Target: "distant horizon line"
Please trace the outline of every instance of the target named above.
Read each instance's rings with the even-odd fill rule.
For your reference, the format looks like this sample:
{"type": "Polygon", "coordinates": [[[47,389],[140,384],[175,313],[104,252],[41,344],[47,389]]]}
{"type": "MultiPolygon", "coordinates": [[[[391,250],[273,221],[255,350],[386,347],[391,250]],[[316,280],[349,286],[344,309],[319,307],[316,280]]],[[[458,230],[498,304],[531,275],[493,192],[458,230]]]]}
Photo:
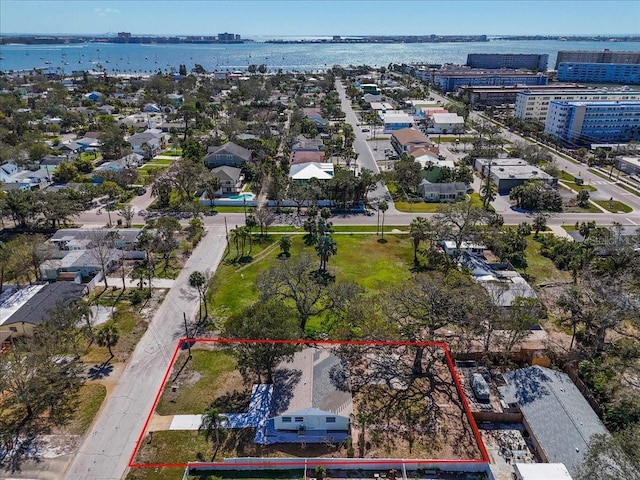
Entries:
{"type": "MultiPolygon", "coordinates": [[[[246,37],[241,35],[241,39],[250,39],[253,37],[309,37],[313,38],[322,37],[326,37],[331,38],[335,36],[344,37],[425,37],[433,35],[438,36],[460,36],[465,37],[480,36],[495,37],[546,36],[579,37],[589,36],[614,38],[631,36],[636,37],[640,37],[637,33],[536,33],[501,34],[497,33],[493,34],[483,33],[474,34],[450,33],[408,34],[407,33],[387,34],[378,34],[373,33],[369,34],[248,34],[246,37]]],[[[95,33],[70,33],[64,32],[60,33],[48,32],[13,32],[9,33],[0,33],[0,37],[23,36],[58,36],[81,37],[89,36],[98,37],[108,37],[117,36],[119,32],[95,33]]],[[[213,36],[223,33],[229,33],[238,34],[234,32],[200,33],[141,33],[125,32],[137,37],[147,36],[152,37],[172,36],[179,37],[202,36],[213,36]]]]}

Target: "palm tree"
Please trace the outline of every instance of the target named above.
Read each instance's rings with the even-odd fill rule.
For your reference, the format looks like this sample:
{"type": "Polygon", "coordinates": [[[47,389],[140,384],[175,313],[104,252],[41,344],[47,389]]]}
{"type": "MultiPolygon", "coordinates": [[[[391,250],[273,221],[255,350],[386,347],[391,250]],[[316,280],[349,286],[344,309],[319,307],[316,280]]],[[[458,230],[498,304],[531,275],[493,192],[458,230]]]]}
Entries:
{"type": "Polygon", "coordinates": [[[96,343],[101,347],[107,347],[110,355],[110,357],[105,363],[105,364],[109,362],[114,356],[112,349],[117,343],[119,339],[119,332],[116,326],[112,323],[107,323],[98,329],[96,333],[96,343]]]}
{"type": "Polygon", "coordinates": [[[417,217],[411,222],[410,226],[410,230],[409,234],[413,241],[414,251],[414,263],[417,267],[418,263],[418,259],[417,254],[420,242],[427,239],[428,233],[431,229],[431,224],[426,218],[422,217],[417,217]]]}
{"type": "Polygon", "coordinates": [[[220,445],[220,433],[224,431],[223,422],[226,421],[226,417],[220,413],[216,407],[212,405],[210,405],[202,416],[201,424],[197,430],[204,436],[206,441],[209,441],[215,439],[216,448],[212,457],[212,462],[215,459],[220,445]]]}
{"type": "Polygon", "coordinates": [[[496,188],[493,182],[491,181],[488,175],[486,182],[481,185],[480,192],[484,208],[488,210],[490,203],[496,199],[496,188]]]}
{"type": "Polygon", "coordinates": [[[289,257],[290,255],[290,249],[292,245],[292,241],[290,237],[286,235],[280,238],[279,244],[281,251],[281,255],[284,256],[289,257]]]}
{"type": "Polygon", "coordinates": [[[205,314],[205,318],[209,317],[208,316],[208,309],[205,297],[204,297],[206,289],[207,281],[206,275],[199,271],[195,271],[190,274],[188,282],[189,282],[189,286],[197,290],[199,297],[200,302],[199,307],[199,320],[203,319],[202,318],[202,304],[204,303],[205,314]]]}
{"type": "Polygon", "coordinates": [[[385,214],[389,207],[388,203],[384,200],[383,200],[378,203],[378,208],[382,213],[382,221],[381,236],[381,240],[384,240],[384,228],[385,214]]]}
{"type": "Polygon", "coordinates": [[[334,239],[329,235],[326,234],[319,237],[316,246],[316,250],[320,258],[320,272],[326,272],[327,264],[330,256],[337,253],[337,245],[334,239]]]}
{"type": "Polygon", "coordinates": [[[207,195],[207,197],[210,201],[210,206],[214,206],[214,202],[218,192],[222,187],[221,179],[214,175],[210,174],[205,179],[203,186],[207,195]]]}
{"type": "Polygon", "coordinates": [[[371,422],[371,416],[368,412],[364,411],[359,411],[355,416],[354,420],[355,420],[357,425],[360,429],[358,440],[358,450],[360,458],[364,458],[365,450],[365,437],[366,429],[367,425],[371,422]]]}
{"type": "Polygon", "coordinates": [[[532,223],[535,232],[534,237],[538,239],[539,232],[545,230],[547,222],[547,218],[546,215],[542,214],[538,214],[534,219],[532,223]]]}

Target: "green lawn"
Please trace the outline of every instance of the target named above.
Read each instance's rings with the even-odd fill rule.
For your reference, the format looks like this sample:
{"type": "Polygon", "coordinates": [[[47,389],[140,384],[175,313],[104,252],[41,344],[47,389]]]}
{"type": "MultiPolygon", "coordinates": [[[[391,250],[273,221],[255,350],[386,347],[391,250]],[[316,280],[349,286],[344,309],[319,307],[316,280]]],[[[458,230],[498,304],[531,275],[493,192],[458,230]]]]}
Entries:
{"type": "Polygon", "coordinates": [[[404,201],[397,201],[393,203],[395,207],[398,211],[409,213],[436,213],[441,203],[425,203],[427,202],[412,203],[404,201]]]}
{"type": "Polygon", "coordinates": [[[602,214],[603,212],[594,205],[590,203],[587,208],[583,208],[576,205],[574,206],[566,206],[568,205],[563,206],[563,213],[587,213],[602,214]]]}
{"type": "MultiPolygon", "coordinates": [[[[334,225],[332,229],[336,233],[376,233],[377,227],[373,225],[337,225],[339,226],[334,225]]],[[[296,233],[305,234],[303,227],[299,227],[276,225],[278,226],[270,226],[268,230],[269,233],[296,233]]],[[[388,225],[384,224],[384,232],[389,233],[394,230],[398,230],[402,232],[407,232],[409,227],[406,225],[388,225]]],[[[380,217],[380,223],[382,223],[382,214],[380,217]]]]}
{"type": "Polygon", "coordinates": [[[575,176],[565,171],[561,171],[558,175],[559,180],[560,180],[568,187],[577,192],[578,192],[584,189],[590,192],[594,192],[597,191],[597,188],[591,185],[584,184],[580,185],[575,183],[575,176]]]}
{"type": "Polygon", "coordinates": [[[633,211],[631,207],[627,205],[622,202],[614,200],[611,201],[607,200],[594,200],[594,202],[603,208],[613,213],[629,213],[633,211]]]}
{"type": "MultiPolygon", "coordinates": [[[[528,264],[527,268],[520,268],[517,270],[524,274],[528,275],[532,284],[535,285],[548,282],[558,282],[571,281],[571,274],[557,269],[552,260],[542,256],[540,252],[541,243],[532,236],[527,237],[527,247],[525,252],[528,264]]],[[[566,229],[569,227],[562,227],[566,229]]]]}
{"type": "MultiPolygon", "coordinates": [[[[457,136],[446,135],[448,136],[443,135],[438,137],[436,137],[434,133],[431,136],[433,140],[437,143],[454,143],[458,140],[457,136]]],[[[461,136],[460,139],[460,143],[470,143],[473,139],[473,137],[469,137],[461,136]]]]}
{"type": "MultiPolygon", "coordinates": [[[[215,212],[222,213],[241,213],[245,212],[245,207],[241,205],[242,206],[218,206],[214,204],[214,206],[212,207],[215,212]]],[[[252,207],[247,206],[246,209],[247,214],[249,214],[252,207]]]]}
{"type": "MultiPolygon", "coordinates": [[[[126,476],[126,480],[183,480],[184,472],[184,468],[132,468],[126,476]]],[[[205,477],[202,479],[208,478],[212,479],[216,477],[205,477]]]]}
{"type": "MultiPolygon", "coordinates": [[[[398,283],[410,277],[413,257],[412,243],[406,235],[391,235],[385,237],[386,243],[380,243],[375,235],[359,235],[334,235],[339,252],[329,260],[329,269],[338,282],[348,280],[354,281],[367,289],[368,294],[374,295],[388,285],[398,283]],[[366,261],[363,261],[363,252],[366,252],[366,261]]],[[[269,235],[268,241],[272,246],[267,248],[261,253],[254,252],[254,261],[243,266],[229,261],[230,257],[235,256],[235,250],[220,265],[211,283],[207,296],[210,306],[223,315],[228,315],[256,301],[259,295],[253,288],[256,277],[278,261],[278,255],[280,251],[277,245],[278,239],[277,235],[269,235]]],[[[304,245],[303,235],[292,236],[293,244],[290,252],[294,255],[306,250],[315,256],[315,250],[304,245]]],[[[319,319],[312,319],[310,327],[317,327],[319,319]]]]}
{"type": "MultiPolygon", "coordinates": [[[[444,203],[439,203],[435,202],[431,203],[424,202],[414,203],[403,201],[397,201],[393,203],[397,210],[408,213],[437,213],[438,209],[444,203]]],[[[474,206],[482,207],[482,201],[479,194],[476,191],[467,196],[471,201],[474,206]]]]}
{"type": "Polygon", "coordinates": [[[166,150],[160,153],[162,154],[159,155],[168,156],[175,156],[177,157],[182,155],[182,150],[183,149],[179,148],[172,149],[174,148],[167,150],[166,150]]]}
{"type": "Polygon", "coordinates": [[[230,353],[220,350],[213,351],[192,349],[192,360],[186,362],[188,354],[185,350],[180,353],[176,360],[172,371],[168,379],[159,402],[156,408],[156,412],[161,415],[190,414],[198,414],[203,413],[213,400],[219,396],[218,389],[225,385],[225,381],[230,373],[234,371],[236,366],[236,360],[230,353]],[[171,391],[173,384],[178,387],[176,392],[171,391]],[[175,375],[180,371],[178,377],[175,375]]]}
{"type": "Polygon", "coordinates": [[[106,396],[106,389],[103,385],[95,384],[85,384],[80,388],[79,395],[79,403],[72,419],[68,426],[70,434],[83,435],[92,423],[95,416],[103,402],[106,396]]]}
{"type": "MultiPolygon", "coordinates": [[[[197,460],[204,461],[210,461],[214,450],[213,443],[205,440],[204,436],[195,431],[156,431],[153,435],[152,441],[149,442],[147,436],[141,444],[140,449],[136,458],[136,462],[143,463],[166,463],[171,464],[192,462],[197,460]]],[[[142,478],[147,479],[167,478],[171,479],[176,477],[170,476],[164,477],[153,476],[132,476],[126,477],[137,480],[142,478]]],[[[184,468],[181,473],[184,474],[184,468]]]]}
{"type": "Polygon", "coordinates": [[[588,171],[598,176],[603,179],[611,181],[612,180],[608,175],[604,174],[597,170],[593,168],[589,168],[588,171]]]}
{"type": "Polygon", "coordinates": [[[151,160],[145,165],[154,166],[161,165],[168,166],[172,165],[174,162],[174,160],[166,159],[161,159],[155,158],[151,160]]]}

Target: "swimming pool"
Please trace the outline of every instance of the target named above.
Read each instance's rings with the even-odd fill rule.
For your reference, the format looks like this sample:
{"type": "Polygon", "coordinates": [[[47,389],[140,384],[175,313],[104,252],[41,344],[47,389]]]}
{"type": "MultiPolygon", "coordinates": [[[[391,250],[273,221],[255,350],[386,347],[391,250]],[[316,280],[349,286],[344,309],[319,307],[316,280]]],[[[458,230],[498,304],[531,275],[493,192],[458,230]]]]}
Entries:
{"type": "Polygon", "coordinates": [[[249,201],[254,199],[254,194],[252,193],[242,193],[244,194],[236,195],[228,197],[228,199],[233,200],[245,200],[245,199],[249,201]]]}

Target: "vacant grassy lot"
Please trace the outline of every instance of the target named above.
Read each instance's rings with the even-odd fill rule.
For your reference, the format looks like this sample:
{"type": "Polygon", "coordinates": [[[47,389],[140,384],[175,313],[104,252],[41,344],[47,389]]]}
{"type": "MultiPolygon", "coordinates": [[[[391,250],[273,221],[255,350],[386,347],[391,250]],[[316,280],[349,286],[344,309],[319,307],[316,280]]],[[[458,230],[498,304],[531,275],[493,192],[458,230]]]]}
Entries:
{"type": "MultiPolygon", "coordinates": [[[[394,203],[395,208],[399,211],[410,213],[437,213],[439,207],[444,203],[425,203],[427,202],[412,203],[404,201],[398,201],[394,203]]],[[[482,201],[479,194],[474,192],[467,196],[467,199],[471,200],[472,204],[477,207],[482,207],[482,201]]]]}
{"type": "Polygon", "coordinates": [[[187,362],[188,352],[180,353],[164,388],[163,393],[156,408],[156,412],[161,415],[188,414],[198,414],[204,412],[214,399],[218,397],[224,388],[238,380],[229,378],[236,368],[236,360],[231,353],[225,350],[205,350],[192,348],[192,359],[187,362]],[[178,387],[175,393],[171,391],[173,386],[178,387]]]}
{"type": "MultiPolygon", "coordinates": [[[[386,286],[400,282],[410,277],[413,257],[412,242],[404,235],[389,235],[384,243],[378,242],[376,235],[359,235],[334,235],[339,252],[329,260],[329,272],[335,276],[337,282],[351,280],[363,286],[370,294],[374,295],[386,286]]],[[[278,257],[280,250],[278,246],[279,236],[270,235],[262,239],[258,247],[254,246],[253,261],[246,264],[234,261],[235,251],[233,245],[230,253],[220,265],[207,293],[208,300],[213,309],[224,315],[234,312],[258,300],[258,292],[253,289],[255,279],[272,265],[280,261],[278,257]]],[[[292,257],[303,251],[307,251],[315,256],[315,249],[304,245],[303,235],[296,235],[292,237],[293,243],[291,250],[292,257]]]]}
{"type": "MultiPolygon", "coordinates": [[[[151,299],[147,300],[141,296],[138,304],[136,297],[140,294],[138,289],[127,289],[124,293],[119,289],[102,291],[104,288],[97,288],[92,292],[91,302],[114,308],[112,317],[110,321],[115,325],[119,333],[119,339],[117,345],[112,349],[115,357],[113,361],[125,361],[129,356],[146,330],[148,317],[152,315],[164,296],[164,290],[154,290],[151,299]]],[[[81,360],[86,363],[100,363],[109,359],[108,348],[100,347],[93,343],[81,360]]]]}
{"type": "MultiPolygon", "coordinates": [[[[132,468],[126,476],[126,480],[183,480],[184,472],[184,468],[132,468]]],[[[203,479],[208,478],[212,479],[216,477],[208,477],[204,476],[203,479]]]]}

